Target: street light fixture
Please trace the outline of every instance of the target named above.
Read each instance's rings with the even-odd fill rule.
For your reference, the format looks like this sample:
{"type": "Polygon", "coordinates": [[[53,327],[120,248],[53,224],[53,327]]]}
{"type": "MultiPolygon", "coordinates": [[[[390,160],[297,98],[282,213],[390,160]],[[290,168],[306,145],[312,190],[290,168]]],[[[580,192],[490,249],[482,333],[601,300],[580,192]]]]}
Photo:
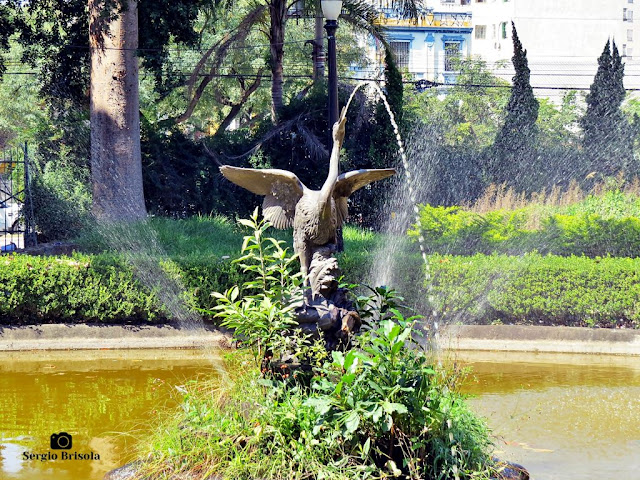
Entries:
{"type": "Polygon", "coordinates": [[[342,9],[342,0],[321,0],[321,4],[323,15],[326,20],[325,27],[328,39],[328,99],[329,121],[329,135],[331,144],[333,126],[338,119],[338,102],[337,69],[336,44],[335,34],[338,27],[337,21],[342,9]]]}

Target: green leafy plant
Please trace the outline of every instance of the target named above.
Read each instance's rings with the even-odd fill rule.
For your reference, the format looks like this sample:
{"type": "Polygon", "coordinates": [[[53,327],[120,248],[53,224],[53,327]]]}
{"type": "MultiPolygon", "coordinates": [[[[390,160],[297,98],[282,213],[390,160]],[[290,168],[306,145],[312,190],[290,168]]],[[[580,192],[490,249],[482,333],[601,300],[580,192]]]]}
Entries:
{"type": "MultiPolygon", "coordinates": [[[[590,195],[581,201],[565,207],[555,207],[532,203],[521,208],[492,210],[481,214],[458,207],[420,205],[420,227],[426,250],[435,253],[465,255],[480,253],[520,254],[535,251],[565,256],[584,255],[589,257],[612,256],[637,257],[640,250],[640,200],[636,195],[623,193],[617,190],[607,192],[600,196],[590,195]]],[[[415,242],[421,235],[419,229],[415,226],[407,233],[415,242]]]]}
{"type": "Polygon", "coordinates": [[[238,286],[232,286],[223,293],[213,292],[212,295],[219,303],[212,308],[218,318],[222,318],[221,325],[234,329],[234,336],[246,345],[254,348],[256,358],[261,358],[266,354],[273,355],[284,354],[288,349],[297,345],[298,349],[306,343],[304,335],[295,331],[298,324],[293,315],[294,310],[302,298],[302,281],[300,272],[294,273],[298,256],[288,254],[288,249],[283,247],[284,242],[265,236],[270,224],[265,220],[259,220],[257,207],[250,219],[240,219],[239,223],[252,230],[252,234],[244,237],[241,257],[233,261],[252,277],[243,283],[242,292],[238,286]]]}
{"type": "MultiPolygon", "coordinates": [[[[369,292],[369,295],[359,295],[356,300],[359,314],[362,321],[364,329],[369,329],[379,324],[381,320],[389,318],[393,316],[396,309],[406,308],[403,304],[404,298],[400,296],[396,290],[385,286],[373,287],[363,285],[360,287],[369,292]]],[[[349,286],[350,290],[354,290],[359,286],[354,284],[349,286]]]]}
{"type": "Polygon", "coordinates": [[[566,257],[531,253],[518,257],[503,255],[486,255],[478,254],[471,256],[435,255],[430,256],[432,279],[431,286],[436,308],[449,322],[460,322],[465,324],[502,322],[506,324],[559,325],[575,326],[626,327],[639,328],[640,321],[640,258],[626,258],[598,257],[594,259],[574,256],[566,257]]]}
{"type": "Polygon", "coordinates": [[[357,337],[357,348],[346,353],[332,352],[332,358],[320,368],[312,386],[314,391],[305,403],[313,407],[317,416],[312,433],[319,442],[340,445],[345,452],[394,476],[402,475],[406,478],[466,478],[473,473],[489,472],[488,443],[485,426],[465,407],[462,395],[456,392],[454,377],[434,364],[414,339],[416,317],[404,318],[400,311],[385,305],[390,316],[380,321],[379,325],[357,337]]]}

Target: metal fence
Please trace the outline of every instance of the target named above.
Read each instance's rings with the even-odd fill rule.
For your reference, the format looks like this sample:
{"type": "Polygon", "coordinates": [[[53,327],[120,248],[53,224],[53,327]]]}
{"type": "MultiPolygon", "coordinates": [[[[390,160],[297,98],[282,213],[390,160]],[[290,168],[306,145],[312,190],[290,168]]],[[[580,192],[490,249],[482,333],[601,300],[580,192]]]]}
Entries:
{"type": "Polygon", "coordinates": [[[0,253],[6,253],[22,249],[35,245],[37,241],[36,237],[31,190],[31,171],[27,143],[20,147],[3,150],[0,160],[0,253]]]}

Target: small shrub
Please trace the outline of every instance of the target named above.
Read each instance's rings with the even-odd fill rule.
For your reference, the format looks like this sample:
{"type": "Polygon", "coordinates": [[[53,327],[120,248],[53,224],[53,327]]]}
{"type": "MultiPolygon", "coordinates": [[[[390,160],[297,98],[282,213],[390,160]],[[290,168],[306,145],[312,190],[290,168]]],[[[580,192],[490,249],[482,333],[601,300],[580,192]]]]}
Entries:
{"type": "Polygon", "coordinates": [[[306,405],[313,405],[316,416],[312,434],[320,443],[339,446],[343,453],[370,467],[372,473],[423,479],[469,478],[483,471],[488,476],[489,458],[487,454],[490,445],[485,425],[475,417],[464,403],[463,397],[455,390],[456,383],[450,374],[435,366],[413,340],[415,318],[405,319],[399,311],[392,308],[390,317],[380,321],[379,325],[358,337],[357,348],[346,353],[332,352],[332,359],[320,368],[312,386],[314,391],[306,401],[306,405]]]}
{"type": "Polygon", "coordinates": [[[42,172],[34,176],[33,186],[33,206],[37,230],[42,241],[64,240],[78,235],[90,222],[91,204],[91,194],[88,188],[87,173],[79,167],[68,166],[56,161],[52,161],[47,163],[42,172]]]}

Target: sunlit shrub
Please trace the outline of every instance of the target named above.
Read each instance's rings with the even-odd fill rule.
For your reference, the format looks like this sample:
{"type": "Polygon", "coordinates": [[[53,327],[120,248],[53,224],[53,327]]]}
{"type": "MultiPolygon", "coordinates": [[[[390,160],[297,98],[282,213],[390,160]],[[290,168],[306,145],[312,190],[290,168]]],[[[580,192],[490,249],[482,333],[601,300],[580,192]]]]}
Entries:
{"type": "MultiPolygon", "coordinates": [[[[436,207],[429,205],[420,205],[420,226],[426,249],[431,252],[461,255],[480,253],[488,254],[493,253],[518,254],[534,251],[565,256],[574,255],[585,255],[591,257],[611,255],[635,257],[640,255],[640,199],[618,192],[609,192],[601,197],[588,196],[583,202],[566,207],[546,207],[534,204],[513,210],[497,210],[480,214],[457,207],[436,207]]],[[[408,235],[415,240],[421,235],[415,224],[408,235]]]]}
{"type": "Polygon", "coordinates": [[[38,257],[23,255],[0,256],[0,323],[7,324],[42,323],[89,323],[104,322],[113,323],[132,322],[154,322],[166,318],[154,294],[140,284],[135,278],[131,269],[118,259],[106,255],[93,257],[78,255],[70,258],[38,257]]]}

